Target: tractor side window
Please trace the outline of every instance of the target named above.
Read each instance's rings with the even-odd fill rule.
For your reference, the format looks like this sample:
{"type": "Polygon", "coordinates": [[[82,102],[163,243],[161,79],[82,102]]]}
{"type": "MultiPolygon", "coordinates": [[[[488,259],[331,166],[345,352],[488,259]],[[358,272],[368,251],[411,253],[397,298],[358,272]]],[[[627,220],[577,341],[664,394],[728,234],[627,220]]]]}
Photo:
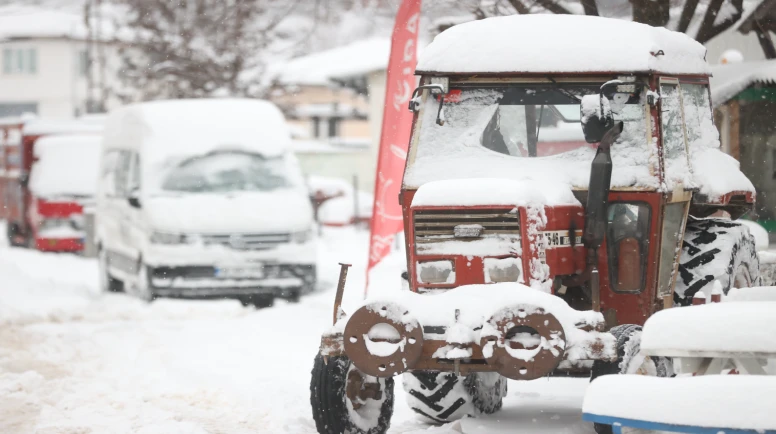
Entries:
{"type": "Polygon", "coordinates": [[[678,255],[681,248],[681,242],[683,238],[685,212],[688,202],[677,202],[666,205],[664,214],[660,250],[658,288],[658,297],[663,297],[671,294],[672,290],[678,255]]]}
{"type": "Polygon", "coordinates": [[[660,87],[661,93],[660,101],[663,150],[665,173],[666,179],[671,182],[681,183],[685,185],[690,184],[690,173],[687,153],[681,95],[678,84],[667,84],[663,83],[660,87]]]}
{"type": "Polygon", "coordinates": [[[644,288],[646,277],[646,270],[649,245],[650,207],[645,203],[634,203],[616,202],[610,204],[608,208],[608,218],[607,245],[611,288],[618,292],[640,292],[644,288]]]}
{"type": "Polygon", "coordinates": [[[705,85],[681,83],[681,89],[684,115],[686,130],[688,147],[716,145],[716,130],[713,124],[708,89],[705,85]],[[709,132],[715,135],[710,137],[709,132]]]}

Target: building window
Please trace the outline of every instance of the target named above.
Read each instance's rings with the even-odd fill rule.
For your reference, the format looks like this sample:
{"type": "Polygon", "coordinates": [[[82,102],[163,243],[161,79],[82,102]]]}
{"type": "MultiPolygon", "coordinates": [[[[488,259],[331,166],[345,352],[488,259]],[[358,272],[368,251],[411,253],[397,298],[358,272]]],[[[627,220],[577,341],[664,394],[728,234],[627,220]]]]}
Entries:
{"type": "Polygon", "coordinates": [[[333,117],[328,119],[328,137],[330,138],[339,137],[339,129],[341,118],[333,117]]]}
{"type": "Polygon", "coordinates": [[[78,72],[79,76],[84,77],[87,75],[87,71],[89,63],[89,59],[87,50],[79,50],[78,53],[77,64],[78,72]]]}
{"type": "Polygon", "coordinates": [[[37,50],[34,48],[5,48],[3,51],[3,70],[4,74],[37,74],[37,50]]]}

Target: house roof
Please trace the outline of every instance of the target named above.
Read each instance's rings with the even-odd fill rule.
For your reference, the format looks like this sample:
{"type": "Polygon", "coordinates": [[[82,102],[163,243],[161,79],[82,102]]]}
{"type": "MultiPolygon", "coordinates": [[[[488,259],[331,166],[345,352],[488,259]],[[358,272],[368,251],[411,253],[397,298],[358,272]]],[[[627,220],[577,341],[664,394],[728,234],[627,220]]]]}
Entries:
{"type": "Polygon", "coordinates": [[[272,81],[279,84],[288,85],[330,85],[332,78],[346,76],[365,74],[376,70],[385,69],[387,65],[390,51],[390,38],[371,38],[343,46],[292,59],[271,72],[272,81]]]}
{"type": "MultiPolygon", "coordinates": [[[[82,14],[65,10],[49,9],[40,7],[9,5],[0,8],[0,41],[7,40],[37,38],[57,38],[86,39],[89,31],[84,23],[84,18],[82,14]]],[[[106,19],[103,24],[100,32],[104,39],[114,32],[106,19]]]]}
{"type": "Polygon", "coordinates": [[[761,84],[776,85],[776,60],[766,60],[764,61],[735,63],[713,66],[712,71],[713,75],[710,80],[712,100],[715,106],[721,105],[733,98],[741,92],[754,84],[761,84]]]}
{"type": "Polygon", "coordinates": [[[418,72],[446,74],[464,73],[468,74],[529,73],[614,73],[655,72],[681,74],[709,74],[709,68],[705,60],[706,49],[701,44],[684,34],[629,21],[589,16],[536,14],[496,17],[457,25],[439,34],[423,52],[416,68],[418,72]]]}

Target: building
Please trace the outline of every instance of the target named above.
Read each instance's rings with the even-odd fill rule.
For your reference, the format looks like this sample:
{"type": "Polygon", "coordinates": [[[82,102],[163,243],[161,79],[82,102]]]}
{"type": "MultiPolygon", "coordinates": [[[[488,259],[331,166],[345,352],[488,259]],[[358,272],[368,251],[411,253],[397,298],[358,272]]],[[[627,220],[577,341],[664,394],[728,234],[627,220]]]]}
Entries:
{"type": "MultiPolygon", "coordinates": [[[[78,13],[29,7],[7,6],[0,8],[0,117],[32,113],[44,118],[71,118],[87,112],[99,111],[117,103],[108,92],[117,78],[119,59],[112,44],[97,42],[90,44],[90,32],[84,24],[84,17],[78,13]]],[[[106,32],[104,28],[101,37],[105,41],[106,32]]]]}
{"type": "Polygon", "coordinates": [[[284,111],[297,139],[296,152],[303,169],[309,175],[339,178],[348,182],[356,182],[360,191],[371,192],[374,188],[374,182],[384,89],[384,84],[371,88],[372,83],[363,72],[384,70],[387,64],[390,50],[390,39],[373,38],[332,49],[293,59],[272,72],[270,99],[284,111]],[[379,106],[380,115],[376,116],[375,105],[379,106]]]}
{"type": "Polygon", "coordinates": [[[767,61],[732,63],[713,67],[713,76],[710,81],[715,114],[715,122],[720,131],[720,140],[723,149],[740,162],[742,172],[751,180],[757,191],[754,219],[769,231],[771,242],[776,241],[776,59],[767,61]]]}

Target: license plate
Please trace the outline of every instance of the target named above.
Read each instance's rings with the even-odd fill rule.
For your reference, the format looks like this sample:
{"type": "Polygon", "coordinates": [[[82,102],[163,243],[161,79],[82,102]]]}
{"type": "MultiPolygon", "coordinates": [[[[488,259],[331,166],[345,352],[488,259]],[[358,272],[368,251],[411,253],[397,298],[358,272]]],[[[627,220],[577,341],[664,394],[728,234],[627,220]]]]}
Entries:
{"type": "Polygon", "coordinates": [[[215,276],[221,278],[262,278],[264,275],[262,268],[258,267],[217,267],[215,270],[215,276]]]}

